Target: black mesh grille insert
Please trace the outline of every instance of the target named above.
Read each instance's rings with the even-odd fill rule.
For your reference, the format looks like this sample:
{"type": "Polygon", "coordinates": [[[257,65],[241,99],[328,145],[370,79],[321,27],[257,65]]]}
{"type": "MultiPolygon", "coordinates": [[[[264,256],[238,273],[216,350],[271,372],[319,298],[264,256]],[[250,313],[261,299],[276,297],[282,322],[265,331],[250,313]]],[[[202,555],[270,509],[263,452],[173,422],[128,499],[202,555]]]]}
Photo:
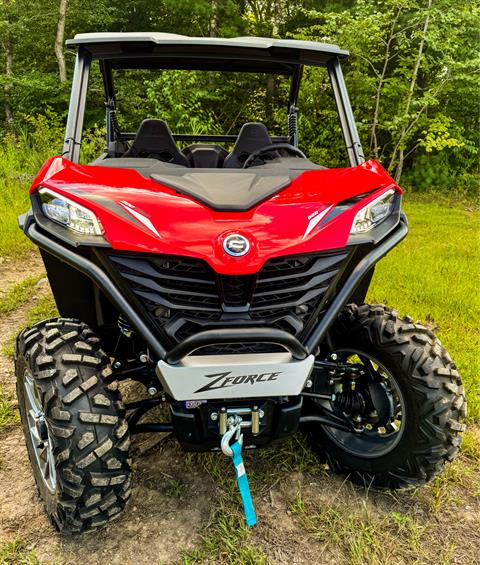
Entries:
{"type": "Polygon", "coordinates": [[[348,250],[277,258],[269,260],[256,275],[218,275],[204,260],[175,256],[121,253],[109,254],[109,259],[123,280],[137,297],[169,344],[173,345],[200,331],[220,327],[270,326],[285,330],[299,337],[319,310],[328,289],[348,255],[348,250]]]}

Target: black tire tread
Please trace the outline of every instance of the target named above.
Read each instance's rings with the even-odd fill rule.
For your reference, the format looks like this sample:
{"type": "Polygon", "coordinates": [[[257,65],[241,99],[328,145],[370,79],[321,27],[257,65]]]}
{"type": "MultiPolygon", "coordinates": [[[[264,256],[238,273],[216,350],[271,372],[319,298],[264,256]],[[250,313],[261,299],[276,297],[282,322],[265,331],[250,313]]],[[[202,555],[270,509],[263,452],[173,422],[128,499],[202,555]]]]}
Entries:
{"type": "Polygon", "coordinates": [[[353,482],[366,486],[397,488],[423,484],[431,479],[443,469],[445,463],[453,460],[458,452],[465,425],[462,421],[466,416],[466,399],[460,376],[450,355],[430,329],[419,323],[414,323],[411,317],[400,317],[398,312],[382,304],[366,304],[359,306],[351,304],[344,311],[335,324],[333,335],[334,344],[336,333],[343,343],[364,340],[374,344],[375,348],[392,357],[410,377],[410,385],[416,397],[422,416],[415,444],[402,464],[386,472],[378,473],[368,473],[356,469],[330,450],[325,450],[323,454],[334,472],[348,475],[353,482]]]}
{"type": "Polygon", "coordinates": [[[56,503],[46,511],[59,531],[66,534],[72,534],[95,530],[118,516],[123,509],[130,495],[131,470],[128,456],[129,438],[128,428],[119,392],[112,386],[105,385],[103,379],[111,374],[110,359],[101,349],[100,341],[84,323],[71,319],[55,318],[38,323],[22,332],[17,338],[15,358],[18,378],[21,371],[22,360],[29,368],[41,392],[48,427],[53,439],[57,473],[58,491],[56,503]]]}

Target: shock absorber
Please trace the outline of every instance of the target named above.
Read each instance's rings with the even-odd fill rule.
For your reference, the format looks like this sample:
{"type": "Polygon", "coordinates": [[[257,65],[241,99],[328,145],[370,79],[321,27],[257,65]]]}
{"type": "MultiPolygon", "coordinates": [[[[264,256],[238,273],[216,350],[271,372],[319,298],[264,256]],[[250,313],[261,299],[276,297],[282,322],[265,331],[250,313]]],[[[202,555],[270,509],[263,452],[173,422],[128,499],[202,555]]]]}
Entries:
{"type": "Polygon", "coordinates": [[[335,408],[349,415],[362,414],[365,409],[365,402],[363,397],[361,393],[353,389],[345,390],[335,393],[335,397],[332,403],[335,408]]]}
{"type": "Polygon", "coordinates": [[[127,337],[131,338],[133,334],[133,330],[129,322],[121,315],[119,315],[117,323],[121,333],[127,337]]]}
{"type": "Polygon", "coordinates": [[[288,136],[291,144],[297,147],[298,143],[298,116],[297,112],[299,110],[293,105],[292,105],[289,112],[288,117],[288,136]]]}

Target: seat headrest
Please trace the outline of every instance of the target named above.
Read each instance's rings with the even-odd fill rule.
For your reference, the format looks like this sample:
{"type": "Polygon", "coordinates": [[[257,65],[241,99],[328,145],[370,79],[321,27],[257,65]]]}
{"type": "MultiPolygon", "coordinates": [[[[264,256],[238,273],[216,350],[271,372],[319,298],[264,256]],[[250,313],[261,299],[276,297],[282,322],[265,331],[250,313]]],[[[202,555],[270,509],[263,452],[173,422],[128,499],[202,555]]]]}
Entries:
{"type": "Polygon", "coordinates": [[[272,141],[264,124],[255,122],[245,123],[241,128],[233,149],[229,156],[225,157],[224,168],[242,168],[243,164],[250,154],[264,147],[272,144],[272,141]]]}
{"type": "Polygon", "coordinates": [[[149,157],[156,158],[163,161],[181,165],[188,166],[188,160],[178,148],[170,130],[165,121],[157,119],[144,119],[140,125],[130,148],[124,155],[124,157],[149,157]]]}

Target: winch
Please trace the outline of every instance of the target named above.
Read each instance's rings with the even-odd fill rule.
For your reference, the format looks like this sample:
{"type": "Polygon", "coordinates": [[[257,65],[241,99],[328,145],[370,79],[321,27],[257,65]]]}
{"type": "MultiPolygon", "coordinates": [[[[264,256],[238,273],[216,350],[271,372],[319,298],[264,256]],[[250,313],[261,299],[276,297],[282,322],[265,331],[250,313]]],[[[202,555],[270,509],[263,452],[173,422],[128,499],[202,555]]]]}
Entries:
{"type": "Polygon", "coordinates": [[[223,407],[217,412],[212,412],[209,418],[213,421],[218,421],[219,433],[223,435],[227,430],[227,423],[230,416],[234,415],[246,417],[250,416],[250,420],[246,420],[242,419],[240,425],[241,428],[250,428],[252,435],[258,435],[260,432],[260,424],[261,420],[265,415],[264,411],[261,409],[256,405],[251,408],[245,407],[223,407]]]}

